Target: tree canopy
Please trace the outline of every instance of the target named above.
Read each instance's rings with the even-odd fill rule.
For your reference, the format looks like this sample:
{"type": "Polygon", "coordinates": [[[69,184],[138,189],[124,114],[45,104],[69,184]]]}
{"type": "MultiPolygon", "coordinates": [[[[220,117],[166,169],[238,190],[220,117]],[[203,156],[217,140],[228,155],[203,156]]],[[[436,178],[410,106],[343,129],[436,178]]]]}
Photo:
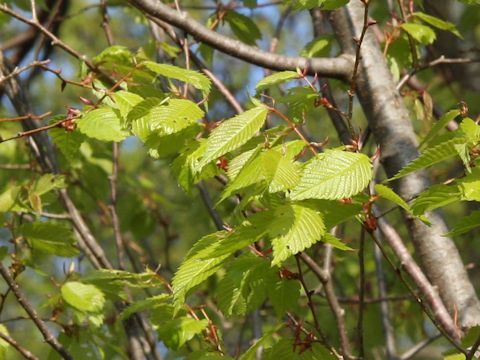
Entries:
{"type": "Polygon", "coordinates": [[[283,0],[279,1],[7,0],[0,3],[0,276],[0,359],[173,359],[202,360],[227,359],[472,359],[480,353],[479,255],[476,249],[480,226],[480,1],[476,0],[283,0]]]}

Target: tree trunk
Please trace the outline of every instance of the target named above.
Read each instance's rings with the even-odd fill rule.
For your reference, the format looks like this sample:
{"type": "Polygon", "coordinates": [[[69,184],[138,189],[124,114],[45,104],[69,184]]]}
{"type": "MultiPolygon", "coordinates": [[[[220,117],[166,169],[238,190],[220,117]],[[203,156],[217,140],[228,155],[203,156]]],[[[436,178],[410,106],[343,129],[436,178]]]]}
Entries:
{"type": "MultiPolygon", "coordinates": [[[[388,176],[393,176],[409,162],[418,156],[416,137],[410,120],[408,111],[401,97],[395,88],[395,84],[379,45],[371,29],[368,29],[361,48],[361,61],[357,81],[358,96],[376,141],[380,146],[382,153],[381,161],[388,176]]],[[[480,323],[480,303],[469,279],[457,249],[451,238],[441,236],[448,231],[444,220],[439,213],[427,214],[433,225],[429,227],[406,214],[404,214],[412,240],[425,271],[431,282],[436,286],[449,312],[458,316],[461,328],[468,328],[480,323]]],[[[355,54],[356,44],[354,40],[359,38],[363,27],[364,5],[360,0],[351,0],[347,6],[332,13],[331,22],[341,47],[345,53],[355,54]]],[[[417,172],[394,182],[395,189],[404,199],[410,199],[422,191],[430,184],[425,172],[417,172]]]]}

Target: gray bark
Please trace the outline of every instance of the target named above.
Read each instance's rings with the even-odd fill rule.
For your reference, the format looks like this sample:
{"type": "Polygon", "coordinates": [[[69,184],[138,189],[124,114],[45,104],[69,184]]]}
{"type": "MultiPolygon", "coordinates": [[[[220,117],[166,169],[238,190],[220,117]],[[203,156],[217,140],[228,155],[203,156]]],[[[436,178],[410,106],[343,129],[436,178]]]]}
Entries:
{"type": "MultiPolygon", "coordinates": [[[[378,43],[371,29],[369,29],[362,44],[361,63],[357,80],[357,89],[359,99],[377,143],[380,145],[382,153],[381,161],[388,176],[392,176],[409,162],[418,156],[416,137],[410,120],[408,111],[395,87],[394,82],[378,43]]],[[[418,220],[405,215],[408,228],[417,252],[426,273],[430,280],[437,288],[450,314],[458,314],[461,327],[470,327],[480,323],[480,304],[472,284],[469,279],[457,249],[451,238],[442,236],[447,230],[444,219],[436,212],[427,215],[433,224],[430,228],[418,220]]],[[[363,26],[364,6],[360,0],[351,0],[347,6],[332,13],[331,22],[340,45],[345,53],[354,54],[356,49],[354,38],[359,38],[363,26]]],[[[394,182],[394,188],[403,198],[410,199],[430,185],[426,172],[417,172],[394,182]]]]}

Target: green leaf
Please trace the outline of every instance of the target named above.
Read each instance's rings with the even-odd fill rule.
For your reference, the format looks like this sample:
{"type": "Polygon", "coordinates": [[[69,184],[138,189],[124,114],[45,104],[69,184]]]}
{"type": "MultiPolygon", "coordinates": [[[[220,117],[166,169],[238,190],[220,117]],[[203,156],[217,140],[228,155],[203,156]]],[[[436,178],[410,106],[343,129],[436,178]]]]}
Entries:
{"type": "Polygon", "coordinates": [[[441,129],[443,129],[449,122],[453,120],[458,116],[460,115],[460,111],[456,109],[448,112],[443,115],[433,126],[429,132],[422,141],[419,145],[419,148],[423,147],[429,143],[441,129]]]}
{"type": "Polygon", "coordinates": [[[313,9],[311,8],[319,7],[323,10],[334,10],[343,6],[347,4],[350,0],[290,0],[289,2],[292,7],[295,11],[306,10],[313,9]]]}
{"type": "Polygon", "coordinates": [[[480,141],[480,126],[476,122],[469,118],[464,118],[460,125],[460,129],[461,131],[465,136],[468,142],[469,143],[473,145],[478,144],[480,141]]]}
{"type": "Polygon", "coordinates": [[[65,180],[65,176],[61,175],[51,174],[44,174],[34,182],[29,191],[38,195],[42,195],[52,190],[66,187],[65,180]]]}
{"type": "Polygon", "coordinates": [[[239,256],[227,269],[226,273],[220,281],[219,280],[216,296],[219,308],[226,316],[239,315],[243,315],[248,311],[254,309],[263,303],[267,295],[267,287],[271,282],[276,280],[277,275],[272,270],[269,262],[262,258],[257,257],[249,253],[239,256]]]}
{"type": "Polygon", "coordinates": [[[206,96],[210,92],[211,84],[210,80],[204,75],[196,71],[183,68],[168,64],[159,64],[154,62],[146,61],[142,63],[150,70],[159,75],[181,81],[190,84],[201,91],[206,96]]]}
{"type": "Polygon", "coordinates": [[[121,121],[117,113],[113,109],[104,107],[96,109],[84,114],[81,119],[77,120],[78,130],[87,136],[96,139],[104,141],[114,141],[118,142],[124,140],[129,134],[123,130],[121,126],[121,121]]]}
{"type": "Polygon", "coordinates": [[[317,155],[306,164],[300,182],[293,190],[290,195],[293,200],[299,200],[312,198],[321,199],[329,199],[333,200],[338,199],[348,198],[360,192],[367,186],[371,179],[372,175],[372,167],[370,159],[365,154],[354,153],[337,150],[326,150],[325,152],[317,155]]]}
{"type": "Polygon", "coordinates": [[[198,167],[202,167],[210,162],[227,153],[238,148],[252,138],[261,127],[265,121],[268,111],[267,107],[259,106],[258,107],[251,109],[224,122],[212,131],[207,141],[205,154],[198,167]]]}
{"type": "Polygon", "coordinates": [[[228,23],[232,31],[238,39],[247,44],[251,45],[255,45],[257,40],[261,39],[262,35],[255,22],[251,20],[251,18],[229,9],[223,19],[225,21],[228,23]]]}
{"type": "Polygon", "coordinates": [[[283,316],[287,311],[290,311],[295,308],[297,304],[300,297],[300,293],[301,285],[299,281],[293,280],[284,279],[280,279],[269,286],[269,299],[273,306],[276,313],[279,317],[283,316]]]}
{"type": "Polygon", "coordinates": [[[325,35],[316,38],[307,44],[300,53],[300,55],[306,57],[310,58],[319,57],[325,57],[329,55],[333,41],[334,41],[334,35],[325,35]]]}
{"type": "Polygon", "coordinates": [[[152,127],[154,129],[161,129],[163,134],[170,134],[178,132],[184,129],[203,117],[205,113],[196,104],[189,100],[179,99],[170,99],[168,103],[160,106],[156,106],[151,108],[149,113],[152,127]]]}
{"type": "Polygon", "coordinates": [[[454,157],[457,153],[455,146],[457,144],[461,144],[465,142],[465,138],[454,138],[447,141],[432,147],[430,147],[420,154],[418,158],[415,159],[408,164],[402,169],[393,177],[388,180],[390,181],[395,180],[405,176],[413,172],[420,170],[425,169],[437,163],[448,159],[454,157]]]}
{"type": "Polygon", "coordinates": [[[355,250],[345,244],[339,239],[333,235],[327,232],[328,233],[325,233],[321,240],[322,241],[331,245],[337,249],[344,251],[351,251],[355,250]]]}
{"type": "Polygon", "coordinates": [[[265,350],[263,359],[266,360],[332,360],[337,359],[328,350],[317,342],[313,342],[307,349],[304,349],[294,345],[296,341],[294,338],[282,337],[278,342],[271,347],[265,350]]]}
{"type": "Polygon", "coordinates": [[[267,88],[293,79],[297,79],[301,77],[300,76],[297,72],[293,71],[281,71],[283,72],[278,72],[266,77],[258,82],[256,86],[256,91],[259,92],[267,88]]]}
{"type": "Polygon", "coordinates": [[[114,93],[112,97],[120,113],[120,116],[125,119],[127,118],[129,112],[138,104],[144,100],[140,95],[134,93],[121,90],[114,93]]]}
{"type": "Polygon", "coordinates": [[[80,153],[79,149],[85,137],[81,133],[76,131],[70,132],[64,130],[60,128],[54,128],[49,130],[49,134],[53,141],[53,142],[62,155],[66,158],[67,162],[72,163],[80,158],[80,153]]]}
{"type": "Polygon", "coordinates": [[[463,178],[459,182],[459,188],[461,192],[461,199],[468,201],[480,201],[480,168],[474,168],[470,174],[463,178]]]}
{"type": "Polygon", "coordinates": [[[411,207],[397,194],[391,189],[388,187],[384,185],[380,184],[376,184],[375,187],[375,192],[380,196],[385,199],[389,200],[402,208],[408,212],[411,213],[412,211],[411,207]]]}
{"type": "Polygon", "coordinates": [[[187,255],[174,276],[172,282],[173,287],[174,303],[177,309],[184,303],[187,292],[204,281],[219,270],[226,259],[230,257],[234,252],[243,248],[253,243],[263,236],[266,232],[265,225],[266,223],[263,219],[263,213],[259,213],[248,218],[253,223],[243,225],[230,232],[222,231],[207,235],[197,241],[187,255]]]}
{"type": "Polygon", "coordinates": [[[454,34],[460,38],[462,38],[461,34],[460,34],[456,28],[455,24],[451,23],[452,22],[445,21],[434,16],[429,15],[422,12],[414,12],[412,15],[437,28],[443,30],[449,31],[454,34]]]}
{"type": "Polygon", "coordinates": [[[478,211],[474,211],[469,215],[465,217],[464,217],[453,227],[451,231],[446,234],[445,236],[451,236],[453,237],[461,235],[475,228],[480,227],[480,210],[476,210],[478,211]]]}
{"type": "Polygon", "coordinates": [[[420,194],[415,201],[412,206],[413,214],[418,215],[424,214],[425,212],[433,210],[437,208],[445,206],[456,201],[460,200],[461,194],[459,187],[455,185],[450,185],[438,184],[430,187],[425,191],[420,194]]]}
{"type": "Polygon", "coordinates": [[[78,310],[85,312],[99,313],[102,312],[105,304],[105,298],[103,293],[96,286],[75,281],[70,281],[62,285],[61,290],[61,294],[64,301],[71,306],[78,310]]]}
{"type": "Polygon", "coordinates": [[[185,316],[164,323],[159,326],[157,331],[160,338],[168,348],[176,350],[183,346],[188,341],[192,339],[196,335],[201,333],[208,325],[208,320],[205,319],[201,320],[196,320],[185,316]]]}
{"type": "Polygon", "coordinates": [[[79,252],[75,245],[76,242],[71,229],[68,225],[50,222],[36,222],[23,224],[19,229],[19,233],[24,237],[32,248],[39,251],[49,254],[68,257],[77,256],[79,252]]]}
{"type": "Polygon", "coordinates": [[[166,294],[161,294],[156,296],[150,297],[142,300],[136,301],[128,306],[120,313],[119,318],[120,320],[124,320],[128,318],[133,314],[139,312],[156,308],[157,307],[165,305],[170,298],[170,295],[166,294]]]}
{"type": "Polygon", "coordinates": [[[325,227],[321,213],[309,206],[299,203],[293,203],[284,205],[274,209],[271,222],[269,226],[269,234],[272,238],[273,254],[273,258],[272,265],[278,265],[289,257],[298,253],[308,248],[318,241],[325,234],[325,227]]]}
{"type": "Polygon", "coordinates": [[[405,23],[401,25],[401,28],[414,38],[418,42],[425,45],[428,45],[434,42],[436,38],[436,34],[431,28],[425,25],[410,23],[405,23]]]}

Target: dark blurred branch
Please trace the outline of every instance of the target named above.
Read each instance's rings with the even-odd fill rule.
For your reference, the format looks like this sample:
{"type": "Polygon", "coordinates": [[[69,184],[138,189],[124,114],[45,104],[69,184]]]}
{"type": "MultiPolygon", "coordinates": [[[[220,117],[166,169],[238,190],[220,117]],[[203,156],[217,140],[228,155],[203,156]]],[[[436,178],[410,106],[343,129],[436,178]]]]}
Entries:
{"type": "Polygon", "coordinates": [[[19,286],[13,278],[8,269],[0,262],[0,273],[3,278],[17,299],[17,300],[22,307],[27,313],[33,322],[42,334],[44,339],[55,351],[59,353],[62,358],[66,360],[73,360],[72,356],[67,352],[63,346],[59,343],[57,339],[40,318],[35,310],[32,306],[27,300],[21,291],[19,286]]]}

